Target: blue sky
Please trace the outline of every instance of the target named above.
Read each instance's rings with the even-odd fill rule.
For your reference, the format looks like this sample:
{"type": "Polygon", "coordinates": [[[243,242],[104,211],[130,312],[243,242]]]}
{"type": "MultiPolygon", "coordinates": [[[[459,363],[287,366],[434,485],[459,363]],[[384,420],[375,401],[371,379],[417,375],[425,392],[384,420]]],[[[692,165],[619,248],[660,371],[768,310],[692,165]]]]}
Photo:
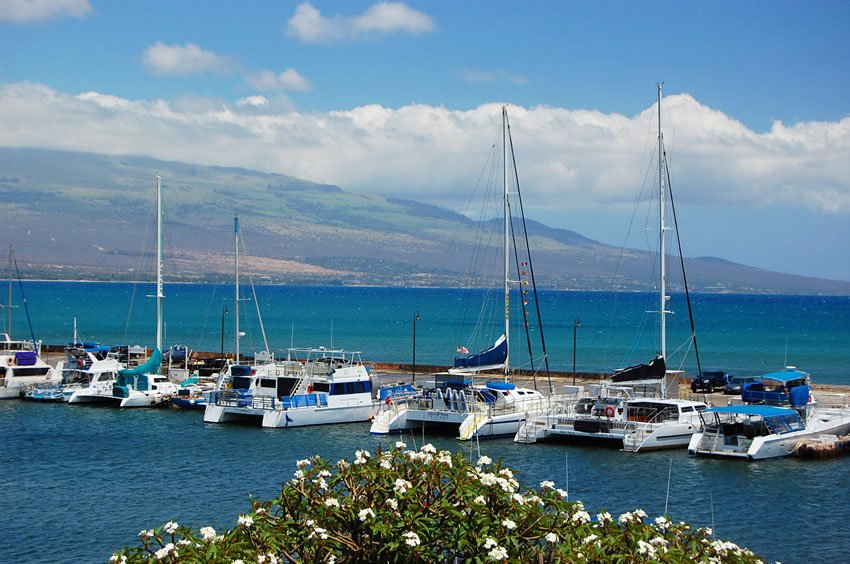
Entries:
{"type": "Polygon", "coordinates": [[[616,246],[622,244],[653,146],[656,82],[665,81],[664,126],[686,256],[711,255],[772,270],[850,280],[850,39],[850,2],[566,2],[288,2],[33,0],[1,0],[0,5],[0,144],[154,156],[163,159],[253,168],[336,184],[348,190],[417,199],[462,211],[496,129],[500,104],[508,103],[527,210],[530,216],[616,246]]]}

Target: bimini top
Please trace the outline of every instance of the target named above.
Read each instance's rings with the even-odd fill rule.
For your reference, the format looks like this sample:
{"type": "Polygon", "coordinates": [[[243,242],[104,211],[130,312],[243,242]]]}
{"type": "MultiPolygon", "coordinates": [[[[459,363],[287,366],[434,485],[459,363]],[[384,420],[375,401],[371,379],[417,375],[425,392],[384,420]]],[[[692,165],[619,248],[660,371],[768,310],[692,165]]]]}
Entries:
{"type": "Polygon", "coordinates": [[[804,380],[810,376],[808,373],[794,369],[786,369],[786,370],[774,372],[766,373],[758,377],[759,379],[768,380],[772,380],[782,382],[787,382],[793,380],[804,380]]]}
{"type": "Polygon", "coordinates": [[[797,413],[794,409],[763,405],[732,405],[730,406],[720,406],[707,409],[702,413],[728,413],[744,415],[756,415],[764,417],[768,417],[783,416],[797,413]]]}

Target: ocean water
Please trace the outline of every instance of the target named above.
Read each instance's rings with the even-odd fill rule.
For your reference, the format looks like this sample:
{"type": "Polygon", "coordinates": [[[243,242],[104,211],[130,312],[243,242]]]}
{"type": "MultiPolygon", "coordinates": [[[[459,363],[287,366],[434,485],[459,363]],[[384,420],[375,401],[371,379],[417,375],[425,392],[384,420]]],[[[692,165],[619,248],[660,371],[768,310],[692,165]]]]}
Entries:
{"type": "MultiPolygon", "coordinates": [[[[5,498],[0,506],[3,528],[0,562],[104,562],[115,549],[136,543],[138,531],[173,520],[194,526],[231,527],[248,506],[248,494],[270,500],[292,474],[296,460],[317,454],[332,460],[397,440],[369,436],[367,423],[277,430],[204,424],[200,413],[33,404],[11,400],[0,402],[0,427],[4,434],[0,481],[5,498]]],[[[684,450],[632,455],[606,449],[558,444],[518,445],[506,438],[467,444],[443,437],[427,436],[437,447],[504,459],[525,486],[551,479],[595,513],[604,508],[616,515],[640,507],[653,517],[666,512],[674,519],[713,528],[717,536],[745,545],[773,561],[844,561],[850,545],[843,531],[850,520],[848,459],[808,461],[789,459],[750,463],[690,458],[684,450]]],[[[462,290],[258,286],[249,301],[241,302],[244,351],[261,348],[255,309],[259,302],[271,349],[322,345],[361,350],[365,360],[411,362],[415,312],[417,364],[448,364],[458,344],[474,345],[468,336],[478,324],[462,290]]],[[[850,298],[700,295],[693,299],[702,366],[752,374],[792,364],[812,373],[815,382],[846,384],[850,373],[850,298]]],[[[575,329],[577,370],[600,371],[648,360],[658,347],[652,294],[544,292],[538,297],[552,369],[571,370],[575,329]]],[[[81,337],[107,343],[151,344],[154,335],[152,287],[129,284],[30,282],[23,285],[27,306],[13,309],[13,333],[17,338],[29,334],[28,312],[36,337],[50,343],[68,342],[76,316],[81,337]]],[[[204,285],[166,286],[166,343],[184,343],[198,350],[220,350],[224,325],[224,348],[233,352],[233,287],[204,285]]],[[[669,347],[690,373],[696,369],[686,350],[687,310],[672,296],[669,347]]],[[[404,436],[409,446],[422,445],[422,436],[404,436]]],[[[512,352],[518,365],[524,338],[512,352]]]]}
{"type": "MultiPolygon", "coordinates": [[[[456,289],[296,286],[261,286],[241,288],[240,315],[241,353],[264,349],[257,312],[259,308],[270,350],[282,355],[289,346],[333,346],[362,351],[364,360],[410,363],[413,357],[413,320],[416,313],[416,363],[449,366],[460,344],[472,351],[485,349],[502,331],[503,321],[492,314],[501,308],[488,307],[489,318],[480,313],[483,292],[456,289]]],[[[793,365],[812,374],[817,383],[850,384],[850,297],[697,294],[691,297],[701,368],[746,375],[757,374],[793,365]]],[[[657,295],[647,293],[542,291],[529,307],[539,306],[550,369],[572,371],[575,333],[575,363],[577,371],[602,372],[651,360],[659,347],[657,295]]],[[[80,337],[106,344],[141,344],[151,346],[155,339],[155,288],[149,284],[107,283],[26,282],[22,285],[35,337],[46,343],[61,344],[71,341],[75,317],[80,337]]],[[[221,351],[234,352],[234,291],[232,285],[176,284],[165,287],[164,323],[165,345],[180,343],[201,351],[221,351]]],[[[686,302],[681,295],[673,295],[667,308],[675,313],[667,316],[669,368],[681,368],[691,375],[697,371],[686,302]]],[[[512,364],[519,368],[530,368],[522,324],[512,323],[512,364]]],[[[18,337],[31,335],[17,288],[13,300],[13,333],[18,337]]],[[[542,351],[534,349],[534,368],[542,367],[542,351]]],[[[523,320],[514,299],[512,319],[523,320]]]]}

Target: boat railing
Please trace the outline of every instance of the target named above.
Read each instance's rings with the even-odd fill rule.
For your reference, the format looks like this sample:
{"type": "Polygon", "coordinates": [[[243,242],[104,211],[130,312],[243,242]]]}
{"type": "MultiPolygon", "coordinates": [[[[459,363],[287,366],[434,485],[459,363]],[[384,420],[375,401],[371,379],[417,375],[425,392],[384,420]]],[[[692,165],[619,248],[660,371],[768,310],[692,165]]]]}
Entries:
{"type": "Polygon", "coordinates": [[[850,395],[843,393],[817,393],[817,401],[818,407],[827,408],[845,408],[850,407],[850,395]]]}

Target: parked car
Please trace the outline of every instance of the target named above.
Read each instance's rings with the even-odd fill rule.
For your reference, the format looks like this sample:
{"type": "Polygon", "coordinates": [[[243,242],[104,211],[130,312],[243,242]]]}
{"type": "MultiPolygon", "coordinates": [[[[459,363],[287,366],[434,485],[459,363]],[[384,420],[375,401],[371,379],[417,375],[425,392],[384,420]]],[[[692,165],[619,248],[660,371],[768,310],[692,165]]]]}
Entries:
{"type": "Polygon", "coordinates": [[[742,386],[746,383],[752,382],[757,379],[753,377],[732,377],[729,381],[723,388],[723,394],[740,394],[742,390],[742,386]]]}
{"type": "Polygon", "coordinates": [[[728,373],[721,371],[703,371],[691,381],[691,390],[694,392],[705,392],[712,393],[716,389],[722,389],[729,381],[731,377],[728,373]]]}

